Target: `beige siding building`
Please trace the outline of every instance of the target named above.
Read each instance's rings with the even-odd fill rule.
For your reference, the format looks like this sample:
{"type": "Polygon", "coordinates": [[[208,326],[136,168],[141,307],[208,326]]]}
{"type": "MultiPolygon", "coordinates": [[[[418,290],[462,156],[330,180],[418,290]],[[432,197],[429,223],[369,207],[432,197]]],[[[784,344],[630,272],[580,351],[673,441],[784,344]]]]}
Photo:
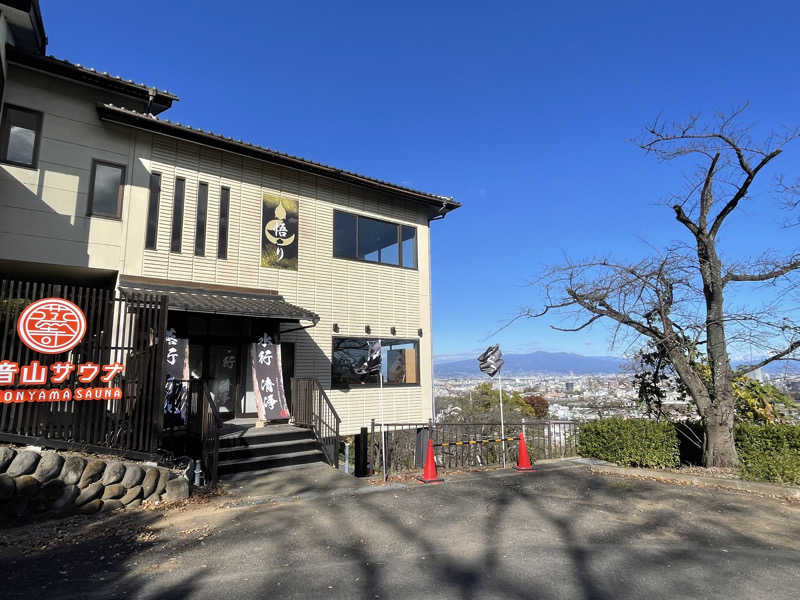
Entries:
{"type": "Polygon", "coordinates": [[[387,422],[423,422],[432,417],[432,340],[430,272],[430,224],[458,206],[451,198],[415,191],[170,122],[161,116],[178,97],[159,90],[45,56],[36,2],[28,13],[0,4],[3,80],[0,136],[0,271],[5,279],[27,279],[161,293],[169,296],[168,331],[185,342],[188,355],[185,378],[206,380],[225,418],[254,418],[257,398],[249,365],[255,360],[253,345],[266,333],[279,343],[286,393],[291,378],[317,379],[340,416],[342,434],[353,433],[381,416],[387,422]],[[374,340],[382,343],[382,381],[357,371],[374,340]]]}

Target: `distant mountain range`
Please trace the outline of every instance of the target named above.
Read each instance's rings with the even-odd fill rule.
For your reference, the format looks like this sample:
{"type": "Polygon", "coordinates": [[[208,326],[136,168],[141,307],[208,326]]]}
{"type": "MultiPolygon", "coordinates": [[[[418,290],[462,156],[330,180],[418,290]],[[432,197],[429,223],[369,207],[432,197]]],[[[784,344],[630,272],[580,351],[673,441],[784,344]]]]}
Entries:
{"type": "MultiPolygon", "coordinates": [[[[599,374],[612,374],[621,372],[623,367],[628,361],[624,358],[608,356],[590,356],[568,353],[538,351],[525,354],[503,354],[504,363],[501,373],[508,376],[516,376],[534,374],[567,374],[572,373],[576,375],[599,374]]],[[[481,375],[476,356],[470,359],[434,358],[434,377],[468,377],[481,375]]],[[[789,361],[776,361],[765,367],[764,371],[773,374],[798,372],[798,363],[789,361]]]]}
{"type": "MultiPolygon", "coordinates": [[[[577,375],[617,373],[626,361],[622,358],[606,356],[587,356],[569,353],[555,353],[539,351],[533,353],[523,354],[504,354],[503,358],[505,362],[502,368],[502,375],[551,374],[567,374],[571,372],[577,375]]],[[[476,354],[476,358],[458,360],[434,359],[434,371],[436,377],[466,377],[480,375],[476,354]]]]}

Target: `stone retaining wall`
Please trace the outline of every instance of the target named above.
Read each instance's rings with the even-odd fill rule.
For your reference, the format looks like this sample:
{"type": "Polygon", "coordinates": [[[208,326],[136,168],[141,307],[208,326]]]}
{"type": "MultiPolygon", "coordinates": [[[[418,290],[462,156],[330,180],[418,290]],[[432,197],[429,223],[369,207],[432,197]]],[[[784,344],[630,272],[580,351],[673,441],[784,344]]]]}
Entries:
{"type": "Polygon", "coordinates": [[[76,513],[92,513],[137,507],[141,504],[180,500],[188,497],[190,492],[189,481],[180,474],[168,469],[151,465],[48,450],[0,445],[0,517],[13,520],[36,515],[60,515],[76,513]]]}

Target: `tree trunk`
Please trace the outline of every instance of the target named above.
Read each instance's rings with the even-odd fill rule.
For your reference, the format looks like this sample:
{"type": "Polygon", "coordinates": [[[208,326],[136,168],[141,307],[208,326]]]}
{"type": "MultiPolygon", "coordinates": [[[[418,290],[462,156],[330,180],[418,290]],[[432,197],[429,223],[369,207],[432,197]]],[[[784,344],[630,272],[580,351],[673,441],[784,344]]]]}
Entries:
{"type": "MultiPolygon", "coordinates": [[[[723,408],[719,406],[714,406],[708,412],[704,419],[706,436],[704,449],[703,462],[706,467],[736,467],[739,463],[738,454],[735,446],[733,433],[734,417],[734,411],[723,408]]],[[[722,402],[723,406],[728,403],[722,402]]]]}

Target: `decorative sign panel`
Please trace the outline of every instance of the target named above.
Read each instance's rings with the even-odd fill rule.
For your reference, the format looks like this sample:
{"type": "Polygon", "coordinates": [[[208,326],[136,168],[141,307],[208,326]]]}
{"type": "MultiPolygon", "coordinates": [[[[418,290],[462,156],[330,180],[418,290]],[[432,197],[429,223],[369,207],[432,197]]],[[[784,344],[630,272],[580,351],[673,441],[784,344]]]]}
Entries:
{"type": "Polygon", "coordinates": [[[293,270],[298,270],[298,226],[299,220],[297,200],[284,197],[272,192],[264,192],[262,205],[262,225],[261,266],[293,270]]]}

